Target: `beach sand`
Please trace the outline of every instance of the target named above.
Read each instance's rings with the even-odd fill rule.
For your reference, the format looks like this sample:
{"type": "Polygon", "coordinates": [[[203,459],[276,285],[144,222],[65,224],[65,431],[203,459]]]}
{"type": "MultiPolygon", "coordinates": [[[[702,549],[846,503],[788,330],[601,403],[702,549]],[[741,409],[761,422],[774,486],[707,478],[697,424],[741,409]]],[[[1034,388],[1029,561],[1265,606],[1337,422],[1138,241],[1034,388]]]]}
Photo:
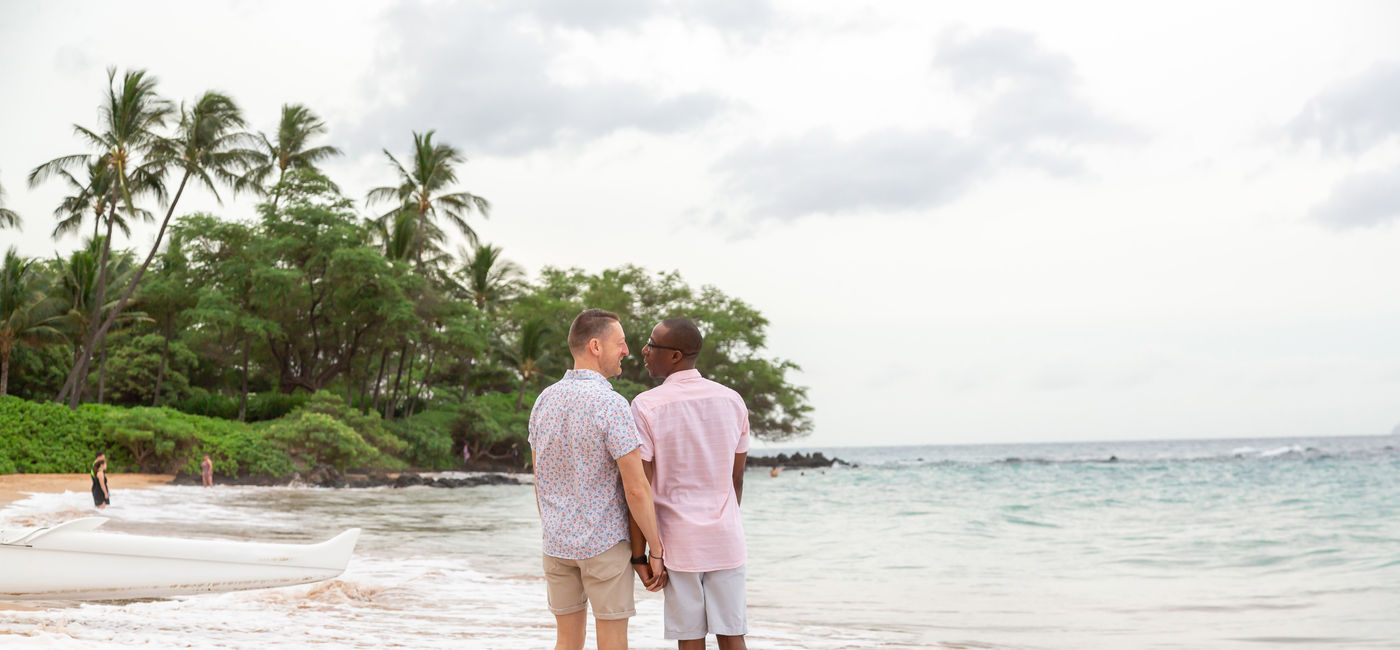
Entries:
{"type": "MultiPolygon", "coordinates": [[[[29,493],[60,493],[65,491],[88,492],[91,488],[91,480],[87,474],[10,474],[0,476],[0,508],[27,497],[29,493]]],[[[108,485],[110,489],[140,489],[153,486],[169,484],[174,479],[174,475],[158,474],[135,474],[113,473],[108,475],[108,485]]],[[[0,601],[0,610],[36,610],[40,608],[10,602],[0,601]]]]}
{"type": "MultiPolygon", "coordinates": [[[[10,474],[0,476],[0,507],[24,498],[30,493],[60,493],[65,491],[82,492],[89,492],[92,485],[91,480],[87,474],[10,474]]],[[[109,489],[138,489],[171,483],[175,476],[166,474],[140,474],[112,473],[107,475],[109,489]]]]}

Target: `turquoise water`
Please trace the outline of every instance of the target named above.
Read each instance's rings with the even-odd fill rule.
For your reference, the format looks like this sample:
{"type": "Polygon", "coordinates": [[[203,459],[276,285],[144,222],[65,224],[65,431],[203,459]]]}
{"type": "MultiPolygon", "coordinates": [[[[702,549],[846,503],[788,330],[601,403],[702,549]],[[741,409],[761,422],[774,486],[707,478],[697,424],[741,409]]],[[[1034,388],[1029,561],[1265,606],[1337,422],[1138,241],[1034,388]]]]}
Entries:
{"type": "MultiPolygon", "coordinates": [[[[750,648],[1400,648],[1400,438],[1320,438],[1314,439],[821,449],[859,465],[851,468],[748,472],[742,509],[749,546],[750,648]]],[[[44,605],[37,611],[0,611],[0,646],[47,648],[185,647],[244,648],[537,648],[551,645],[553,634],[540,576],[539,527],[530,485],[456,489],[163,488],[115,491],[108,529],[120,533],[298,542],[320,541],[350,526],[365,529],[345,576],[317,585],[156,601],[44,605]]],[[[90,497],[82,491],[35,496],[0,510],[0,527],[44,525],[92,514],[90,497]]],[[[630,642],[633,648],[674,648],[662,639],[660,597],[640,591],[630,642]]]]}
{"type": "Polygon", "coordinates": [[[1400,647],[1400,440],[1393,438],[1321,438],[1311,439],[827,449],[822,451],[860,464],[854,469],[783,473],[777,480],[750,474],[744,507],[751,548],[786,549],[771,567],[752,566],[753,589],[786,620],[842,621],[902,645],[1030,648],[1141,648],[1400,647]]]}

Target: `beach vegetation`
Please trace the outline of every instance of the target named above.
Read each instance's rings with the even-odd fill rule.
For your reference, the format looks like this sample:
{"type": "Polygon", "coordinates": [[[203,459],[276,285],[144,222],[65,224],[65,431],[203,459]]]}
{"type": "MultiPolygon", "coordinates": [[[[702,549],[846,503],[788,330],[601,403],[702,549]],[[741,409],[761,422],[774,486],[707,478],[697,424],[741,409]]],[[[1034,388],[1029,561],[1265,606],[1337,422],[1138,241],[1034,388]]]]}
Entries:
{"type": "MultiPolygon", "coordinates": [[[[324,462],[343,470],[462,468],[462,455],[499,466],[528,467],[528,413],[538,393],[572,366],[565,338],[566,326],[582,308],[605,308],[621,315],[632,351],[640,351],[656,321],[681,315],[694,319],[706,337],[696,365],[709,377],[736,389],[749,406],[752,435],[761,440],[787,440],[811,432],[811,407],[794,362],[767,354],[767,320],[755,306],[715,286],[692,286],[678,273],[624,265],[597,271],[547,266],[530,275],[495,244],[480,241],[474,220],[488,216],[492,203],[462,187],[467,155],[432,131],[414,132],[407,156],[386,152],[385,184],[370,190],[363,205],[351,199],[321,166],[342,151],[324,140],[331,131],[307,105],[284,104],[276,134],[250,134],[232,96],[210,91],[182,105],[163,98],[151,74],[112,69],[97,126],[74,128],[89,151],[61,156],[34,168],[29,182],[62,181],[66,193],[54,210],[53,236],[85,235],[77,250],[48,260],[12,253],[6,258],[0,350],[12,373],[0,368],[0,388],[43,408],[11,410],[14,417],[54,422],[53,406],[68,405],[70,436],[30,423],[9,425],[3,433],[34,436],[54,448],[70,445],[111,446],[114,468],[197,472],[199,456],[210,452],[217,474],[280,476],[324,462]],[[178,212],[181,199],[194,191],[251,203],[242,220],[215,212],[178,212]],[[132,226],[156,223],[154,244],[133,241],[132,226]]],[[[66,450],[47,460],[37,449],[8,441],[0,469],[84,471],[92,450],[66,450]]],[[[612,386],[628,400],[656,384],[633,353],[612,386]]]]}

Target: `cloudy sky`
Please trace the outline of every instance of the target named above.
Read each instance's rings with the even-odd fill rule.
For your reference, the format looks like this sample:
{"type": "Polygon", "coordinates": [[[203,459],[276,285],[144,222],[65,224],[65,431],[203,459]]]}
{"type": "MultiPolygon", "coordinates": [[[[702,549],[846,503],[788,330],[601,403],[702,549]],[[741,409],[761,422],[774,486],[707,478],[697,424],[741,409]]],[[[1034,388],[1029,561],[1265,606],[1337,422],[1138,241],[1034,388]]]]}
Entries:
{"type": "MultiPolygon", "coordinates": [[[[722,0],[282,3],[0,2],[0,181],[27,228],[0,232],[0,245],[43,256],[78,244],[48,239],[58,187],[26,188],[27,170],[52,157],[81,150],[70,125],[95,123],[107,65],[148,68],[173,99],[216,88],[234,95],[258,129],[272,131],[282,103],[301,101],[323,116],[346,155],[327,170],[354,197],[393,178],[380,150],[407,151],[411,131],[431,129],[469,155],[461,187],[491,199],[495,211],[478,232],[532,272],[549,265],[597,270],[624,263],[678,271],[693,284],[713,284],[752,303],[771,319],[770,352],[798,363],[816,410],[812,445],[1386,434],[1400,423],[1400,26],[1400,5],[1386,2],[970,3],[722,0]]],[[[201,197],[190,204],[241,219],[252,209],[201,197]]],[[[133,245],[146,246],[154,233],[137,229],[133,245]]]]}

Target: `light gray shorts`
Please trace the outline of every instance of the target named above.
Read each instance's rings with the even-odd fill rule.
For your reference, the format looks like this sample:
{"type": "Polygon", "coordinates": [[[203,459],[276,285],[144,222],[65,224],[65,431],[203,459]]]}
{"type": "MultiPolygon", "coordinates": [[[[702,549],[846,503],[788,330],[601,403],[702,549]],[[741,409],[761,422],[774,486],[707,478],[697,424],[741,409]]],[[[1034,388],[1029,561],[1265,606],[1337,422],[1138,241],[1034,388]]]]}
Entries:
{"type": "Polygon", "coordinates": [[[664,638],[671,640],[684,640],[703,639],[708,634],[731,636],[746,636],[746,568],[741,566],[733,569],[699,573],[668,570],[669,581],[664,590],[664,638]]]}

